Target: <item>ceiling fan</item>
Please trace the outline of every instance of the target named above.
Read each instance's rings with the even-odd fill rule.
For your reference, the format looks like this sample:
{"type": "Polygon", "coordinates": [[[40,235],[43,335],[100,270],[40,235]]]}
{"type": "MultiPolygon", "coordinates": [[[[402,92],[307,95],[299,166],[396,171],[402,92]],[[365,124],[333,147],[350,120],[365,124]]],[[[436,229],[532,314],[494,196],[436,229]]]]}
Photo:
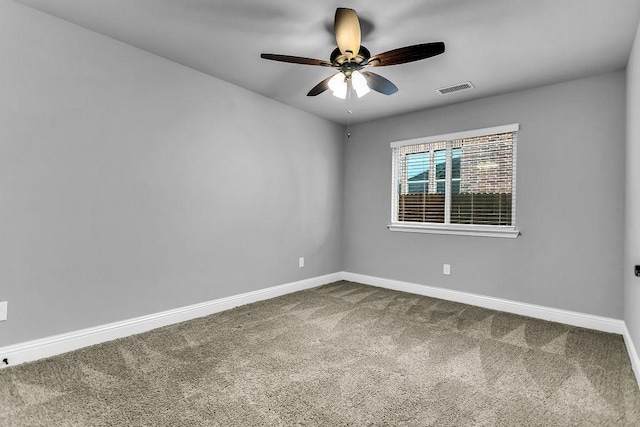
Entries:
{"type": "Polygon", "coordinates": [[[355,10],[346,8],[338,8],[335,15],[334,28],[336,42],[338,47],[331,53],[329,61],[288,55],[262,53],[261,58],[276,61],[308,65],[330,67],[340,71],[325,79],[310,90],[306,96],[316,96],[330,88],[336,97],[344,99],[352,87],[360,98],[371,89],[386,95],[390,95],[398,91],[397,87],[389,80],[375,73],[368,71],[359,71],[368,66],[375,67],[395,65],[416,61],[439,55],[445,51],[445,46],[443,42],[425,43],[403,47],[372,56],[367,48],[361,45],[361,32],[360,23],[355,10]]]}

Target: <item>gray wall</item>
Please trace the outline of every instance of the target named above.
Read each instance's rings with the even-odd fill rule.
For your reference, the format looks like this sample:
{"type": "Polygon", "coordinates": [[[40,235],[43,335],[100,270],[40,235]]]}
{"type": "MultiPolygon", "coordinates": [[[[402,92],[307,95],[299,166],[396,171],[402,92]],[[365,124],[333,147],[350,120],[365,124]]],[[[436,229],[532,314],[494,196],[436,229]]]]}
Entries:
{"type": "Polygon", "coordinates": [[[411,282],[621,319],[623,315],[623,251],[625,120],[625,73],[617,72],[584,79],[444,107],[354,126],[346,145],[345,162],[344,267],[346,271],[411,282]],[[386,227],[390,220],[391,141],[506,124],[520,122],[517,161],[517,225],[523,234],[515,240],[493,238],[390,232],[386,227]],[[442,275],[442,263],[451,263],[451,276],[442,275]]]}
{"type": "Polygon", "coordinates": [[[9,301],[9,319],[0,323],[0,346],[7,345],[326,274],[341,271],[342,127],[12,2],[1,0],[0,5],[0,265],[0,301],[9,301]],[[304,269],[297,268],[299,256],[307,258],[304,269]]]}
{"type": "Polygon", "coordinates": [[[226,83],[11,2],[0,0],[0,298],[9,301],[9,320],[0,324],[0,346],[115,321],[343,270],[618,318],[623,316],[623,281],[626,285],[625,318],[636,343],[640,342],[639,286],[629,267],[640,260],[640,177],[629,160],[640,156],[640,127],[631,120],[640,111],[639,53],[633,55],[628,72],[627,225],[624,235],[625,73],[619,72],[353,126],[345,147],[340,127],[226,83]],[[511,123],[521,123],[518,151],[518,226],[523,234],[516,240],[388,232],[390,204],[390,141],[511,123]],[[452,264],[452,276],[442,276],[442,263],[452,264]],[[306,257],[305,269],[297,269],[297,257],[306,257]],[[626,262],[623,269],[623,239],[626,243],[626,262]]]}
{"type": "Polygon", "coordinates": [[[625,257],[624,270],[623,274],[625,286],[624,304],[624,319],[638,353],[640,354],[640,278],[634,276],[633,265],[640,265],[640,127],[640,67],[640,27],[627,68],[627,134],[626,157],[626,192],[625,257]]]}

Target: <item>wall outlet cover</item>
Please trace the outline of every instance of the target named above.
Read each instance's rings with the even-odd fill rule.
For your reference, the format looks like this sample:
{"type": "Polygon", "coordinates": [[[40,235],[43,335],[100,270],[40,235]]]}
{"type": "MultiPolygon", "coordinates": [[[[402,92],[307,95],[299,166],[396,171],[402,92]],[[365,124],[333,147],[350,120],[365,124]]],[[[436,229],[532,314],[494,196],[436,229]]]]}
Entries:
{"type": "Polygon", "coordinates": [[[304,266],[304,257],[300,257],[299,260],[299,268],[305,267],[304,266]]]}
{"type": "Polygon", "coordinates": [[[4,302],[0,302],[0,321],[3,321],[7,319],[7,315],[8,303],[7,301],[2,301],[4,302]]]}
{"type": "Polygon", "coordinates": [[[444,264],[443,267],[443,274],[448,275],[450,275],[450,264],[444,264]]]}

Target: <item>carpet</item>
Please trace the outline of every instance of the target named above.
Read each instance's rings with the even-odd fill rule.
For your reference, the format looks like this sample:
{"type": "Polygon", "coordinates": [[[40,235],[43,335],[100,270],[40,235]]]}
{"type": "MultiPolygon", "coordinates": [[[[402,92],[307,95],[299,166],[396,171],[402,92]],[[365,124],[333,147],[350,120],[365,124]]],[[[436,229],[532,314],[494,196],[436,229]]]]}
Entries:
{"type": "Polygon", "coordinates": [[[43,360],[0,370],[0,426],[450,426],[581,426],[640,425],[640,397],[622,337],[438,299],[341,281],[87,348],[43,360]]]}

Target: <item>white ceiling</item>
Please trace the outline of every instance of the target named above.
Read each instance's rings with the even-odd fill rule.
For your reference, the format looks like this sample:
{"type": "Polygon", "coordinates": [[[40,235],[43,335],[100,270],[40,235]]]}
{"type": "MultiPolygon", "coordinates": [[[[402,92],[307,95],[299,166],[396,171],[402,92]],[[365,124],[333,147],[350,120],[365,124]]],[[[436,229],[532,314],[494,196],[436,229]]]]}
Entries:
{"type": "Polygon", "coordinates": [[[399,93],[389,96],[373,92],[352,102],[351,122],[355,123],[398,114],[621,69],[626,66],[640,15],[640,0],[353,0],[314,2],[289,0],[17,0],[22,3],[92,30],[311,113],[339,123],[347,123],[347,104],[326,92],[316,97],[305,96],[310,89],[334,71],[328,68],[274,62],[260,59],[261,52],[327,59],[336,45],[331,31],[336,7],[348,7],[357,10],[363,27],[362,44],[375,54],[403,46],[434,41],[445,41],[447,51],[440,56],[408,64],[376,68],[375,72],[389,79],[399,87],[399,93]],[[470,80],[477,88],[448,95],[440,95],[435,89],[470,80]]]}

